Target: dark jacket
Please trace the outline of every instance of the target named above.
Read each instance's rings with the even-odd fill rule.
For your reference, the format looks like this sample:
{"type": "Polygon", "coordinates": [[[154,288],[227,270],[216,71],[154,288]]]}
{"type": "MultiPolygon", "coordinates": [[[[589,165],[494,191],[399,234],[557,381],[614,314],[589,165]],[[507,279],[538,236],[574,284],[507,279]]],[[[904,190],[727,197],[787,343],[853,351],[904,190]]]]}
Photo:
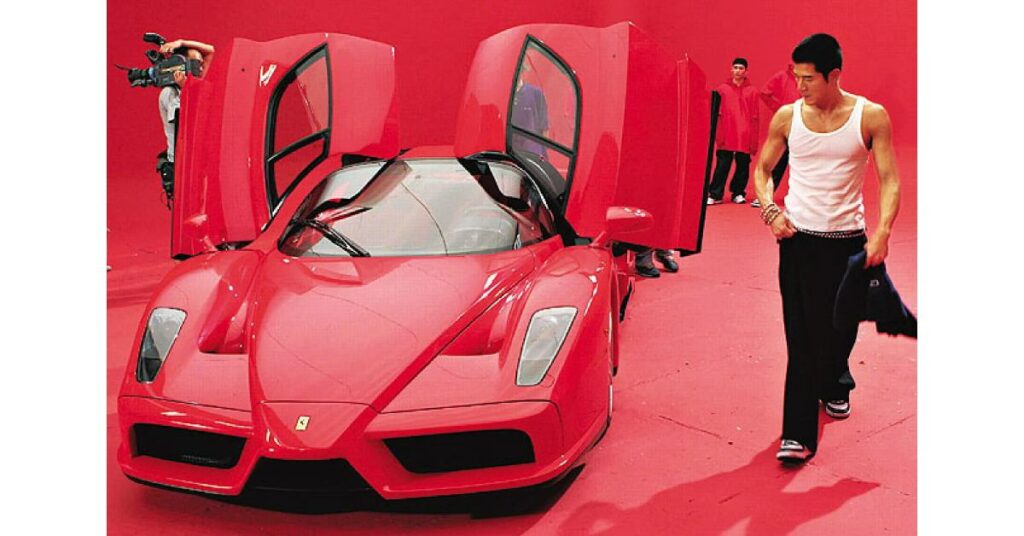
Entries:
{"type": "Polygon", "coordinates": [[[833,319],[833,323],[836,328],[846,328],[863,321],[875,321],[877,332],[892,335],[904,335],[917,338],[917,321],[914,315],[903,303],[891,280],[886,273],[884,263],[877,266],[865,269],[866,252],[862,251],[849,258],[847,268],[837,293],[833,319]]]}

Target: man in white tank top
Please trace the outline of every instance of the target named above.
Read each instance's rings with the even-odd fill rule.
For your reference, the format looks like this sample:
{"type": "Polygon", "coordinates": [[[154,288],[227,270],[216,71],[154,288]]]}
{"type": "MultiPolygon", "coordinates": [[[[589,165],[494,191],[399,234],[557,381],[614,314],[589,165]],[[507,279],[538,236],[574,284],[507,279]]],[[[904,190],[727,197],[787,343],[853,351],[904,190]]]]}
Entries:
{"type": "Polygon", "coordinates": [[[866,267],[881,264],[888,254],[888,242],[899,206],[900,186],[891,137],[891,124],[885,108],[839,88],[843,54],[836,39],[826,34],[815,34],[801,41],[793,51],[794,75],[802,99],[780,108],[774,116],[754,174],[756,194],[762,207],[761,216],[780,245],[779,278],[783,307],[788,359],[785,389],[782,440],[777,457],[784,462],[804,462],[817,452],[818,404],[823,403],[827,416],[840,419],[850,416],[849,391],[856,387],[847,362],[857,336],[857,328],[836,329],[832,322],[836,294],[850,257],[863,249],[867,254],[866,267]],[[874,153],[874,161],[880,184],[880,219],[868,236],[866,232],[862,191],[863,176],[869,152],[874,153]],[[789,144],[790,179],[783,209],[775,205],[771,170],[789,144]]]}

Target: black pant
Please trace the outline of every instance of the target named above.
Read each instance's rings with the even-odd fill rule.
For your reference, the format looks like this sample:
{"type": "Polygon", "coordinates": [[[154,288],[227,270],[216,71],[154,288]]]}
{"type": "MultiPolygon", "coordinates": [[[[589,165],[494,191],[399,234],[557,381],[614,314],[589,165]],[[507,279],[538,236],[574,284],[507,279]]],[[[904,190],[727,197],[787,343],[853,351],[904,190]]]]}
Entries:
{"type": "Polygon", "coordinates": [[[817,451],[818,401],[847,400],[855,384],[849,368],[848,359],[857,337],[857,328],[835,329],[832,320],[836,294],[846,269],[848,257],[862,250],[866,241],[864,236],[838,239],[824,238],[798,233],[794,237],[780,241],[779,281],[782,298],[788,357],[785,388],[782,438],[797,440],[813,451],[817,451]]]}
{"type": "Polygon", "coordinates": [[[787,146],[786,149],[773,169],[772,168],[771,174],[774,186],[774,190],[777,191],[780,185],[788,164],[789,151],[787,146]]]}
{"type": "Polygon", "coordinates": [[[729,186],[730,193],[734,196],[739,195],[745,195],[746,188],[749,178],[749,169],[751,157],[748,153],[734,151],[718,150],[716,153],[717,163],[709,189],[709,196],[717,200],[722,199],[724,192],[727,176],[734,159],[736,163],[736,168],[729,186]]]}

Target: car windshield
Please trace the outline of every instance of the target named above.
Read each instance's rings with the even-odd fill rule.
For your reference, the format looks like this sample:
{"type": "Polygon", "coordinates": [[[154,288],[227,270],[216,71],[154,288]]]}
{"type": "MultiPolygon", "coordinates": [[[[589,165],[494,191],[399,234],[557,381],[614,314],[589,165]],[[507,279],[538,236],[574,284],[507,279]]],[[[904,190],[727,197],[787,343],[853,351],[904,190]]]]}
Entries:
{"type": "Polygon", "coordinates": [[[553,235],[553,220],[536,187],[518,168],[508,164],[492,162],[474,164],[475,172],[471,173],[456,159],[397,160],[389,163],[375,162],[346,167],[327,176],[303,201],[278,244],[283,253],[298,257],[349,256],[420,256],[483,254],[522,248],[553,235]]]}

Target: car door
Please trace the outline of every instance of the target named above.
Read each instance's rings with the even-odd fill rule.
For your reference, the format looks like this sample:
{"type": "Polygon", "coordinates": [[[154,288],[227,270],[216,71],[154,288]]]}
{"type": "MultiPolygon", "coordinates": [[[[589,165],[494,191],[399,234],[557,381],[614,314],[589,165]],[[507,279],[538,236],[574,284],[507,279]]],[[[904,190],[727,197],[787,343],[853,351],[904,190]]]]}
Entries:
{"type": "Polygon", "coordinates": [[[175,194],[172,215],[171,254],[180,259],[230,244],[243,244],[254,240],[298,182],[322,161],[348,155],[390,158],[398,153],[398,113],[395,82],[394,48],[390,45],[341,34],[316,33],[288,37],[266,42],[235,39],[224,54],[219,52],[206,77],[187,81],[183,89],[177,140],[175,194]]]}
{"type": "Polygon", "coordinates": [[[704,74],[689,58],[674,60],[653,39],[628,22],[601,28],[554,24],[533,24],[508,29],[479,43],[460,109],[456,131],[455,151],[461,158],[492,150],[517,156],[557,199],[558,208],[577,235],[593,238],[603,230],[608,207],[629,206],[647,209],[654,217],[654,226],[619,238],[652,247],[698,252],[702,230],[711,123],[710,98],[704,74]]]}

